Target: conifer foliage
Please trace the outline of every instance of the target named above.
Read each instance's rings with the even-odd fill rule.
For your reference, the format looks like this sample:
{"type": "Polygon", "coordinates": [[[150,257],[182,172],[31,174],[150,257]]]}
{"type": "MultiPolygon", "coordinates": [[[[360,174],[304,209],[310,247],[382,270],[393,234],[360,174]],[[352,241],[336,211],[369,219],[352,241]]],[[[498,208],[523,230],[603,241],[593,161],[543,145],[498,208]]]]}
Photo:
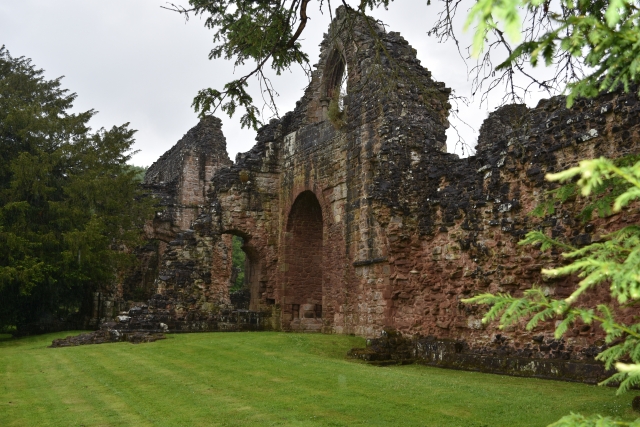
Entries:
{"type": "Polygon", "coordinates": [[[136,170],[125,163],[130,159],[134,132],[126,124],[92,132],[87,123],[96,112],[69,113],[76,95],[61,88],[60,79],[45,80],[42,70],[37,70],[28,58],[13,58],[5,47],[0,47],[0,329],[9,326],[23,327],[30,322],[60,320],[90,308],[91,292],[114,284],[118,270],[131,263],[133,258],[128,252],[139,241],[143,223],[150,212],[150,201],[145,198],[136,181],[136,170]]]}

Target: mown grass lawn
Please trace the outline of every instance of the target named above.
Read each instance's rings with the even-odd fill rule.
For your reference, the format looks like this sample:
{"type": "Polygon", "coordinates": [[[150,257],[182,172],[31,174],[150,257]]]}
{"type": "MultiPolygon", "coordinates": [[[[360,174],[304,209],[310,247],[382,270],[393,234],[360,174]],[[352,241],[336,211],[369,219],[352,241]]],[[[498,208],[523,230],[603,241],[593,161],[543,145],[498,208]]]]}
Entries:
{"type": "Polygon", "coordinates": [[[52,340],[69,334],[62,333],[14,340],[0,339],[0,426],[358,426],[544,426],[570,412],[598,413],[631,419],[630,394],[616,397],[614,389],[569,383],[446,370],[421,366],[373,367],[345,359],[346,350],[364,344],[361,338],[332,335],[272,333],[213,333],[169,335],[167,340],[137,345],[121,343],[55,349],[45,348],[52,340]]]}

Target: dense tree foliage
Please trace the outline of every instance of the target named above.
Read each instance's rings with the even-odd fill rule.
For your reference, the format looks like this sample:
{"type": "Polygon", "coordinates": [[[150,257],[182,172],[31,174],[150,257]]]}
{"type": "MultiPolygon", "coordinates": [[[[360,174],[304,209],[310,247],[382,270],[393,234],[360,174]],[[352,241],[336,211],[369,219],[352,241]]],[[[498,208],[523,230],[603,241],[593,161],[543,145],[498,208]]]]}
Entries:
{"type": "Polygon", "coordinates": [[[41,70],[36,69],[29,59],[12,57],[3,46],[0,53],[0,326],[21,326],[34,321],[64,318],[87,306],[93,290],[113,285],[118,270],[133,261],[127,250],[139,241],[144,219],[148,216],[150,200],[145,200],[136,180],[139,171],[125,164],[130,158],[134,132],[124,125],[92,132],[87,124],[95,111],[74,114],[69,111],[76,96],[61,88],[60,79],[46,80],[41,70]]]}

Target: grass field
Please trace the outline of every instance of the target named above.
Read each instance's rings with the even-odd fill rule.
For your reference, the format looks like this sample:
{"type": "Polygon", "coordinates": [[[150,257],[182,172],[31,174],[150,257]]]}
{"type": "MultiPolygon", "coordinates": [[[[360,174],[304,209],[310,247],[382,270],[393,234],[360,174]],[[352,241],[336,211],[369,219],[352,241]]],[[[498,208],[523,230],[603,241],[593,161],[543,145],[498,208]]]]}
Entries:
{"type": "Polygon", "coordinates": [[[544,426],[570,412],[598,413],[632,419],[631,394],[616,397],[614,389],[567,383],[447,370],[420,366],[374,367],[346,360],[344,356],[349,347],[364,345],[361,338],[334,335],[269,333],[213,333],[169,335],[167,340],[137,345],[121,343],[54,349],[45,348],[53,339],[68,335],[63,333],[13,340],[0,337],[0,426],[358,426],[544,426]]]}

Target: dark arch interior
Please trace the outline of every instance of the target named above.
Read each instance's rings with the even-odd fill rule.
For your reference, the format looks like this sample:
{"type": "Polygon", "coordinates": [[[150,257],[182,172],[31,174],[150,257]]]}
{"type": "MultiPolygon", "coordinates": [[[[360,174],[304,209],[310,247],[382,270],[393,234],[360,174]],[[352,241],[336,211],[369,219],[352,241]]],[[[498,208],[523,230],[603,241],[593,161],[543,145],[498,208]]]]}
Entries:
{"type": "Polygon", "coordinates": [[[288,216],[285,254],[286,258],[284,323],[290,322],[290,329],[319,330],[322,326],[322,294],[323,232],[322,209],[315,195],[309,191],[305,191],[297,197],[288,216]]]}

